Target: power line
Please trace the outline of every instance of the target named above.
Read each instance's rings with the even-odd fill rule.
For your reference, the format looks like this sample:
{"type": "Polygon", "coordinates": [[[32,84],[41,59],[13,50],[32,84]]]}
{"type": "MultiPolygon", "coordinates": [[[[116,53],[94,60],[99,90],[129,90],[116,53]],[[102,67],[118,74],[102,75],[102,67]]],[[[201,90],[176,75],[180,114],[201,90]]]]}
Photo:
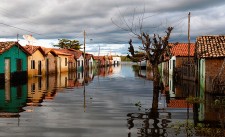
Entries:
{"type": "Polygon", "coordinates": [[[0,24],[10,27],[21,30],[35,34],[39,35],[43,35],[32,31],[31,31],[21,28],[7,24],[3,23],[0,23],[0,24]]]}

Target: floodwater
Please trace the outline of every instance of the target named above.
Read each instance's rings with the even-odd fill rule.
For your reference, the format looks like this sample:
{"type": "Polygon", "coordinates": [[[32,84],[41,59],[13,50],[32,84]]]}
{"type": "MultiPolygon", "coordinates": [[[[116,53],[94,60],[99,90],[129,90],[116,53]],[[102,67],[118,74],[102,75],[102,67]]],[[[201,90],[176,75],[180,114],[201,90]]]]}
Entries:
{"type": "Polygon", "coordinates": [[[28,80],[28,82],[19,84],[7,82],[0,86],[0,136],[5,137],[10,137],[14,136],[19,137],[132,137],[183,136],[201,136],[208,135],[204,131],[214,132],[214,129],[224,129],[224,113],[219,109],[211,108],[209,104],[214,101],[212,97],[206,95],[200,92],[196,92],[197,89],[193,83],[185,82],[181,82],[177,85],[175,85],[172,78],[164,77],[163,80],[165,87],[159,95],[159,109],[157,113],[152,114],[151,111],[153,91],[153,81],[147,80],[150,75],[145,72],[141,72],[142,76],[135,72],[130,64],[122,64],[122,65],[105,68],[98,70],[91,70],[86,73],[63,73],[57,76],[41,77],[37,77],[28,80]],[[190,104],[184,100],[189,96],[197,96],[208,99],[208,103],[190,104]],[[194,127],[202,127],[201,130],[194,127]],[[205,125],[207,122],[207,128],[205,125]]]}

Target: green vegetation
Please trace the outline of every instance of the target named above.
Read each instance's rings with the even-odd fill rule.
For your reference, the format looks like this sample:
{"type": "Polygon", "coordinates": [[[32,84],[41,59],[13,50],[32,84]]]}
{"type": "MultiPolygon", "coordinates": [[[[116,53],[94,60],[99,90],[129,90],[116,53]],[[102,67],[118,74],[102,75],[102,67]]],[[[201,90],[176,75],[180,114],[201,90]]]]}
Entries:
{"type": "Polygon", "coordinates": [[[191,96],[187,98],[186,99],[187,102],[192,104],[197,103],[204,103],[205,100],[201,99],[198,97],[193,97],[191,96]]]}
{"type": "Polygon", "coordinates": [[[130,62],[131,60],[126,56],[119,56],[121,57],[121,61],[124,62],[130,62]]]}
{"type": "Polygon", "coordinates": [[[78,50],[82,48],[80,48],[81,44],[80,45],[79,41],[75,40],[63,39],[59,39],[58,45],[54,45],[55,47],[59,47],[65,49],[73,49],[78,50]]]}

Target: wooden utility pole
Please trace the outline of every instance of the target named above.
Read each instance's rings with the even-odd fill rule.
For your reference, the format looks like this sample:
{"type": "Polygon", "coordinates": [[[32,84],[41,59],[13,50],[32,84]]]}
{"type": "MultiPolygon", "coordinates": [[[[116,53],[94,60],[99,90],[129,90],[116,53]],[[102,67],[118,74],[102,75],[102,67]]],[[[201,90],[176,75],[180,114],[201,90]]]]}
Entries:
{"type": "Polygon", "coordinates": [[[84,85],[84,93],[83,91],[84,99],[84,105],[83,103],[84,111],[85,113],[86,109],[86,96],[85,83],[85,77],[86,73],[85,68],[86,68],[86,64],[85,53],[86,55],[85,50],[85,48],[86,44],[85,46],[86,40],[86,33],[84,29],[84,62],[83,67],[84,79],[84,83],[83,81],[84,85]]]}
{"type": "Polygon", "coordinates": [[[84,29],[84,70],[86,66],[86,60],[85,56],[86,52],[85,54],[86,41],[86,33],[84,29]]]}
{"type": "Polygon", "coordinates": [[[190,63],[190,13],[189,11],[188,18],[188,63],[190,63]]]}

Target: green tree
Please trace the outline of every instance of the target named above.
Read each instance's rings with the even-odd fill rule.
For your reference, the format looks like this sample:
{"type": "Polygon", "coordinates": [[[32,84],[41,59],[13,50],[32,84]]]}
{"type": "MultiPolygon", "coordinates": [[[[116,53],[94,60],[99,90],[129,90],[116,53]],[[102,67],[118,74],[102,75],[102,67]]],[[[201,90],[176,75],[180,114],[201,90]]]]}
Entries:
{"type": "Polygon", "coordinates": [[[59,41],[57,45],[54,45],[55,47],[59,47],[65,49],[74,49],[78,50],[81,49],[81,45],[78,40],[74,40],[64,39],[58,39],[59,41]]]}

